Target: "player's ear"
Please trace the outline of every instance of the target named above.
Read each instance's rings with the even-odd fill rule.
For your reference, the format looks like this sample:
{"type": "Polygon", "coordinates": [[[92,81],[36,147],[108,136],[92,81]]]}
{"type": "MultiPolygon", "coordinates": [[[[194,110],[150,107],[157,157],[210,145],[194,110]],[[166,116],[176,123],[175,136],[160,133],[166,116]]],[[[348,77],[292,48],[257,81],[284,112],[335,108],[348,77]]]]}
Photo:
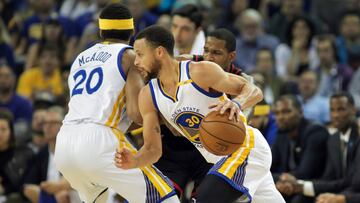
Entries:
{"type": "Polygon", "coordinates": [[[233,51],[229,53],[229,57],[230,61],[234,61],[236,58],[236,51],[233,51]]]}
{"type": "Polygon", "coordinates": [[[159,57],[163,57],[165,55],[166,49],[164,47],[160,46],[158,47],[157,47],[155,51],[156,51],[156,55],[159,57]]]}

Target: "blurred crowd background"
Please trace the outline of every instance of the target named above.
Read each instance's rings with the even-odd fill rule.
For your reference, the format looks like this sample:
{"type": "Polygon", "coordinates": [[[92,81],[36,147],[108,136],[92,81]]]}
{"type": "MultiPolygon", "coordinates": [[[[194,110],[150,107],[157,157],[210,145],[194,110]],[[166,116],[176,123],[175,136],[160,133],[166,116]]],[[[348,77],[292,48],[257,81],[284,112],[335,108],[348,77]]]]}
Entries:
{"type": "MultiPolygon", "coordinates": [[[[146,27],[157,23],[173,32],[177,48],[176,54],[203,55],[206,35],[219,28],[225,28],[233,33],[236,38],[236,58],[231,62],[245,73],[253,77],[255,83],[264,91],[264,101],[253,109],[250,118],[250,124],[262,131],[273,151],[273,172],[278,188],[290,203],[300,196],[313,197],[323,192],[331,192],[336,196],[345,194],[349,187],[354,194],[360,195],[360,184],[354,186],[348,178],[342,186],[335,189],[317,192],[317,184],[313,184],[313,194],[295,190],[300,183],[298,179],[305,180],[311,179],[332,180],[349,177],[353,180],[353,171],[360,170],[360,165],[352,167],[360,157],[356,152],[356,147],[351,151],[358,141],[360,121],[357,117],[360,110],[360,0],[0,0],[0,202],[78,202],[76,195],[54,167],[52,159],[56,137],[70,97],[67,85],[67,79],[72,62],[79,53],[100,41],[97,23],[98,13],[110,2],[121,2],[127,5],[131,11],[135,21],[135,34],[146,27]],[[172,12],[189,4],[195,5],[200,16],[195,18],[194,25],[179,29],[173,22],[172,12]],[[340,140],[345,140],[345,151],[339,141],[337,155],[343,161],[337,166],[333,166],[329,176],[325,176],[329,163],[329,151],[335,147],[331,145],[331,136],[337,134],[340,140]],[[292,133],[297,130],[296,136],[301,138],[292,139],[292,133]],[[335,171],[337,167],[342,168],[338,175],[335,171]],[[186,53],[189,42],[192,49],[186,53]]],[[[298,202],[317,201],[310,198],[298,202]]]]}

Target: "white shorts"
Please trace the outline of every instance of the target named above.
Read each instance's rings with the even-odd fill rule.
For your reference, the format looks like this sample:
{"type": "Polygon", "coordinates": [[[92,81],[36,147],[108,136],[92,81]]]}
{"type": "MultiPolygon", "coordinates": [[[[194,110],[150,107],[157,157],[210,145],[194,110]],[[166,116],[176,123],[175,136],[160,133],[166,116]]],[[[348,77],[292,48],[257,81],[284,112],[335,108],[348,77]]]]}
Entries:
{"type": "Polygon", "coordinates": [[[208,174],[216,175],[224,180],[237,190],[242,192],[242,197],[237,202],[269,203],[285,203],[285,201],[276,188],[270,171],[272,159],[271,150],[268,144],[259,130],[248,126],[247,129],[250,136],[245,140],[243,146],[233,154],[223,158],[216,163],[209,171],[208,174]]]}
{"type": "Polygon", "coordinates": [[[135,150],[120,131],[99,124],[88,123],[75,125],[64,124],[57,136],[55,155],[55,162],[58,169],[69,182],[74,189],[78,191],[81,199],[87,203],[94,202],[104,202],[100,196],[108,188],[110,188],[119,194],[131,203],[148,203],[167,202],[175,203],[179,202],[172,185],[168,179],[159,171],[155,167],[151,166],[138,169],[123,170],[116,167],[114,161],[114,156],[117,148],[124,145],[135,150]]]}

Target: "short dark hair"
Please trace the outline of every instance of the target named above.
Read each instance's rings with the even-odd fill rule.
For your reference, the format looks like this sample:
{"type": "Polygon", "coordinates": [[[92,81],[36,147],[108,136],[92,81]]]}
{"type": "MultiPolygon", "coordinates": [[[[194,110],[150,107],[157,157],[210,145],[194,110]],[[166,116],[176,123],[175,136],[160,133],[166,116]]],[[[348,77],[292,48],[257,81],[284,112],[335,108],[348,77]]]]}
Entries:
{"type": "Polygon", "coordinates": [[[353,107],[355,104],[354,99],[352,95],[350,93],[346,92],[339,92],[332,94],[330,98],[330,100],[337,98],[339,98],[343,97],[347,98],[348,103],[352,105],[353,107]]]}
{"type": "Polygon", "coordinates": [[[152,46],[156,47],[161,46],[165,48],[169,54],[169,55],[173,56],[174,43],[174,38],[171,32],[164,28],[160,26],[156,25],[152,25],[139,32],[135,40],[146,39],[152,46]]]}
{"type": "Polygon", "coordinates": [[[288,94],[286,95],[284,95],[279,98],[276,102],[276,103],[280,101],[291,101],[292,105],[298,110],[301,112],[302,112],[302,106],[299,100],[296,96],[288,94]]]}
{"type": "MultiPolygon", "coordinates": [[[[130,19],[133,17],[132,16],[129,10],[125,5],[118,3],[114,3],[107,5],[101,12],[99,18],[102,19],[130,19]]],[[[103,40],[108,39],[117,39],[127,41],[129,40],[133,33],[133,29],[123,30],[101,30],[100,28],[100,35],[103,40]]]]}
{"type": "Polygon", "coordinates": [[[315,26],[312,20],[309,18],[305,16],[301,16],[294,18],[289,24],[286,29],[286,42],[289,47],[292,47],[293,35],[293,29],[295,25],[298,21],[304,21],[307,26],[308,26],[309,30],[309,37],[307,41],[306,47],[309,48],[311,44],[313,38],[315,34],[315,26]]]}
{"type": "Polygon", "coordinates": [[[228,30],[223,28],[221,28],[213,31],[208,34],[208,37],[214,37],[220,40],[226,41],[225,42],[225,46],[228,51],[228,52],[232,52],[236,50],[236,38],[234,34],[228,30]]]}
{"type": "Polygon", "coordinates": [[[202,23],[203,18],[202,14],[198,8],[194,5],[190,4],[188,4],[173,11],[172,16],[178,15],[182,17],[188,18],[189,20],[195,24],[196,28],[200,27],[202,23]]]}

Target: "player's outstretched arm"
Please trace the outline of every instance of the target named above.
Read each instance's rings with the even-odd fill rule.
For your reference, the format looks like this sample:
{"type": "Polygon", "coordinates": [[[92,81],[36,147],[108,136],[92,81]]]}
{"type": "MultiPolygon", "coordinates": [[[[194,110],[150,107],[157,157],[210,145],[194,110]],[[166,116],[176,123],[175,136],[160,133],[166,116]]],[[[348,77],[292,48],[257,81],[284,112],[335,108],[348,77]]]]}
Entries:
{"type": "MultiPolygon", "coordinates": [[[[244,109],[252,107],[262,100],[263,96],[262,92],[256,85],[252,84],[244,78],[240,76],[233,74],[225,72],[221,67],[216,64],[211,62],[204,61],[199,63],[193,64],[193,67],[190,68],[190,74],[195,83],[202,87],[206,89],[213,89],[217,91],[236,96],[233,100],[233,102],[226,101],[216,106],[214,110],[219,110],[232,109],[232,111],[235,111],[235,107],[234,102],[238,104],[239,108],[244,109]],[[206,75],[206,77],[203,76],[206,75]]],[[[231,115],[235,113],[231,113],[231,115]]]]}
{"type": "Polygon", "coordinates": [[[140,168],[145,166],[150,165],[158,161],[162,154],[162,146],[161,141],[160,126],[159,122],[158,113],[152,101],[150,90],[149,86],[147,85],[140,91],[139,98],[139,106],[140,112],[143,118],[143,132],[144,144],[138,152],[137,154],[133,154],[129,153],[129,150],[124,149],[117,152],[115,158],[115,162],[117,167],[125,169],[136,168],[140,168]]]}
{"type": "Polygon", "coordinates": [[[135,55],[133,51],[134,50],[128,49],[125,53],[122,60],[123,67],[127,70],[127,79],[125,87],[126,101],[126,109],[127,114],[131,120],[138,124],[142,125],[142,119],[138,106],[138,96],[140,91],[145,85],[144,79],[139,72],[134,64],[135,55]]]}

